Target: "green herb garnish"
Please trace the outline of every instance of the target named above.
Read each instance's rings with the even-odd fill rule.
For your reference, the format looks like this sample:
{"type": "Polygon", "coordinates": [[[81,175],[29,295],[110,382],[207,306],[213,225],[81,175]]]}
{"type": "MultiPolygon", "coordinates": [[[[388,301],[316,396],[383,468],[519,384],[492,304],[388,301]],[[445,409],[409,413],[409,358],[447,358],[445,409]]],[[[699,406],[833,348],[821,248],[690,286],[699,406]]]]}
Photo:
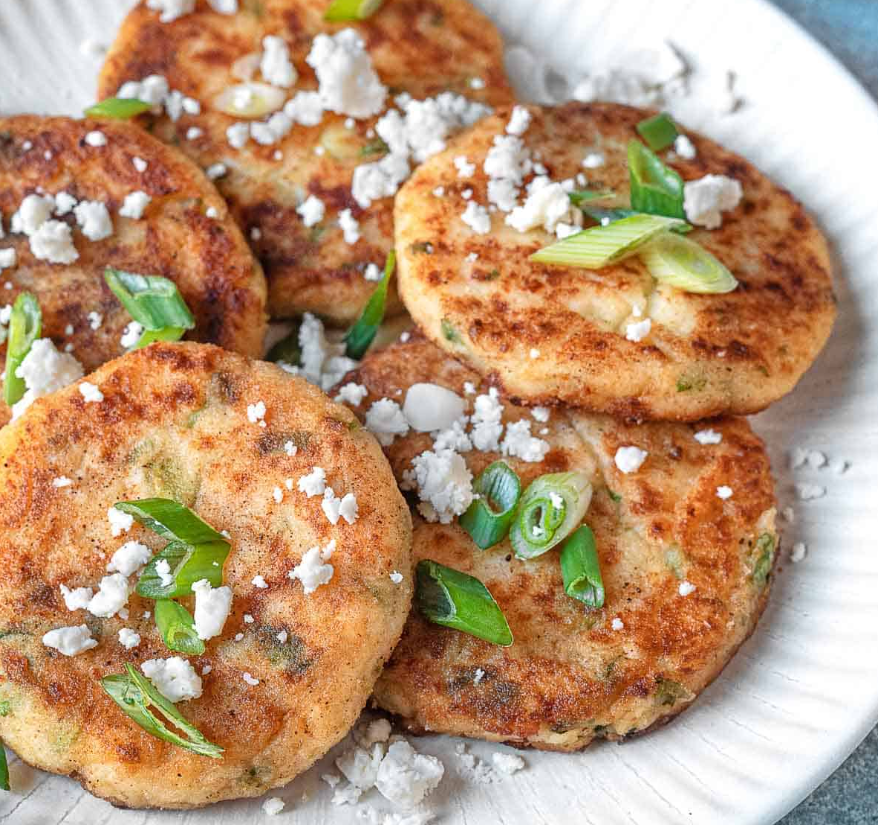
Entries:
{"type": "Polygon", "coordinates": [[[479,496],[459,518],[460,525],[480,548],[486,549],[502,541],[508,533],[521,493],[520,480],[516,473],[503,461],[497,461],[488,466],[473,482],[473,491],[479,496]]]}
{"type": "Polygon", "coordinates": [[[40,306],[35,296],[27,291],[19,294],[14,303],[9,322],[4,384],[4,397],[7,404],[11,406],[20,400],[24,396],[26,389],[25,381],[17,375],[17,370],[29,352],[35,340],[40,337],[42,320],[40,306]]]}

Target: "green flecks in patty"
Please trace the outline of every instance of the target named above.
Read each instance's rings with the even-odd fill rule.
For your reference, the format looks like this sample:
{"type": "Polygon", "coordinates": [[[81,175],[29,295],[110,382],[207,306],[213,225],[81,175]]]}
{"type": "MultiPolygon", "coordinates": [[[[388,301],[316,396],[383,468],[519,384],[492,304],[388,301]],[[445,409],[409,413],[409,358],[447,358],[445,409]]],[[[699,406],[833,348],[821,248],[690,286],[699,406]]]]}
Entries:
{"type": "Polygon", "coordinates": [[[428,241],[418,241],[411,244],[409,248],[412,254],[432,254],[434,250],[433,244],[428,241]]]}
{"type": "Polygon", "coordinates": [[[677,392],[699,392],[704,390],[707,385],[707,379],[703,376],[696,376],[683,374],[677,378],[676,389],[677,392]]]}
{"type": "Polygon", "coordinates": [[[249,786],[259,788],[267,787],[272,774],[271,768],[266,766],[261,766],[255,765],[248,768],[240,777],[240,781],[249,786]]]}
{"type": "Polygon", "coordinates": [[[6,700],[0,700],[0,717],[5,717],[9,715],[11,711],[11,705],[10,701],[6,700]]]}
{"type": "Polygon", "coordinates": [[[655,696],[658,704],[664,706],[674,706],[678,700],[687,698],[691,695],[688,689],[680,683],[663,677],[656,678],[656,689],[655,696]]]}
{"type": "Polygon", "coordinates": [[[78,725],[74,725],[67,723],[62,723],[58,730],[52,738],[50,747],[58,754],[64,754],[68,752],[80,734],[81,729],[78,725]]]}
{"type": "Polygon", "coordinates": [[[192,507],[196,500],[201,481],[199,474],[192,468],[184,464],[174,457],[168,455],[158,454],[143,465],[143,469],[147,484],[151,486],[153,495],[164,498],[169,498],[188,507],[192,507]]]}
{"type": "Polygon", "coordinates": [[[363,145],[360,151],[360,155],[365,157],[385,154],[389,152],[389,146],[380,138],[376,138],[363,145]]]}
{"type": "Polygon", "coordinates": [[[680,548],[676,545],[671,545],[665,552],[665,564],[673,573],[676,579],[681,580],[684,578],[684,568],[686,561],[685,556],[680,548]]]}
{"type": "Polygon", "coordinates": [[[605,488],[608,495],[614,503],[620,503],[622,500],[622,496],[608,487],[605,488]]]}
{"type": "Polygon", "coordinates": [[[776,539],[774,535],[766,532],[760,535],[756,542],[754,555],[755,561],[753,568],[752,579],[755,585],[760,588],[765,586],[773,564],[776,545],[776,539]]]}
{"type": "Polygon", "coordinates": [[[459,333],[456,329],[447,319],[443,318],[441,322],[441,333],[443,338],[451,343],[462,344],[462,339],[459,333]]]}
{"type": "Polygon", "coordinates": [[[264,655],[273,666],[293,675],[300,675],[307,671],[314,662],[314,658],[309,657],[307,648],[302,638],[280,626],[260,625],[255,632],[255,638],[264,655]]]}
{"type": "Polygon", "coordinates": [[[257,442],[257,449],[261,455],[266,455],[286,452],[286,445],[291,442],[298,450],[306,450],[313,436],[312,432],[301,430],[281,432],[263,432],[257,442]]]}

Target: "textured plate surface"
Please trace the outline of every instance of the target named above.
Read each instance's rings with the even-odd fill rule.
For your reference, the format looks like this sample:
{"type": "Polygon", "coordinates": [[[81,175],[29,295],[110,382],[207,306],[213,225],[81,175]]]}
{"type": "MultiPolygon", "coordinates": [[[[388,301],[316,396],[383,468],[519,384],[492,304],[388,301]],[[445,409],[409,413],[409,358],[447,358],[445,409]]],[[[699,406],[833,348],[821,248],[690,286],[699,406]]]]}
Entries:
{"type": "MultiPolygon", "coordinates": [[[[756,0],[719,4],[704,0],[542,0],[480,0],[479,5],[496,19],[509,43],[522,43],[550,57],[554,71],[576,79],[620,47],[670,36],[696,66],[695,100],[708,97],[727,69],[734,69],[746,106],[728,118],[686,101],[674,110],[683,120],[748,157],[802,199],[831,238],[841,315],[828,347],[794,393],[753,422],[769,443],[782,504],[794,504],[796,519],[785,531],[786,553],[797,540],[808,544],[808,558],[795,566],[784,560],[769,606],[753,638],[693,708],[666,729],[619,746],[604,742],[580,755],[525,753],[528,769],[495,785],[479,785],[461,775],[452,740],[429,738],[416,743],[421,750],[442,756],[447,776],[429,802],[444,823],[486,822],[521,823],[771,823],[791,808],[837,766],[878,720],[878,657],[874,656],[878,618],[875,490],[878,486],[878,328],[869,321],[878,314],[874,275],[878,246],[873,194],[862,165],[878,144],[878,111],[871,100],[824,50],[771,7],[756,0]],[[830,467],[790,469],[789,452],[798,446],[822,450],[834,461],[849,460],[851,467],[841,475],[830,467]],[[794,484],[819,484],[827,494],[808,502],[795,501],[794,484]]],[[[108,44],[128,4],[119,0],[2,0],[0,8],[0,112],[76,112],[91,99],[99,60],[78,53],[83,38],[108,44]]],[[[0,797],[0,820],[21,825],[64,825],[265,822],[256,802],[230,803],[190,815],[120,812],[82,792],[74,781],[35,773],[13,759],[11,778],[15,792],[0,797]]],[[[297,822],[346,823],[357,821],[351,808],[334,808],[319,776],[330,763],[326,761],[278,793],[297,822]]],[[[498,748],[473,744],[472,751],[484,756],[498,748]]]]}

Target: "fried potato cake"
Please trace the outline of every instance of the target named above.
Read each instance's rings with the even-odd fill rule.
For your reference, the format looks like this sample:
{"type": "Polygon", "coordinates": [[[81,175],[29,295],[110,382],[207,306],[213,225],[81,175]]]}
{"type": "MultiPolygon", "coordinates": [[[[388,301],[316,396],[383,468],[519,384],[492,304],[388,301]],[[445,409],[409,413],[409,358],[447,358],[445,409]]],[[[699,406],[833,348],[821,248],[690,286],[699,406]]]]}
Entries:
{"type": "MultiPolygon", "coordinates": [[[[504,424],[529,418],[550,447],[543,460],[532,463],[476,450],[462,454],[474,477],[494,460],[505,459],[521,478],[522,488],[541,474],[574,470],[586,473],[595,489],[585,521],[594,532],[606,594],[604,608],[591,610],[564,593],[557,548],[529,561],[516,558],[508,539],[487,550],[480,550],[458,523],[429,523],[415,516],[413,560],[430,559],[477,577],[488,587],[507,619],[515,640],[507,649],[429,622],[414,608],[401,640],[374,689],[374,703],[394,714],[413,732],[442,732],[558,751],[579,750],[596,738],[620,739],[651,728],[686,708],[720,671],[752,631],[766,603],[776,545],[774,492],[765,447],[743,419],[725,418],[699,424],[662,423],[626,424],[607,416],[554,409],[546,423],[535,423],[527,409],[505,402],[504,424]],[[643,466],[633,473],[621,473],[613,460],[618,447],[634,445],[649,453],[643,466]],[[708,428],[721,437],[720,443],[701,443],[694,434],[708,428]],[[727,485],[733,494],[725,500],[716,492],[727,485]]],[[[369,356],[349,379],[369,389],[358,413],[385,396],[402,403],[408,387],[419,382],[436,383],[468,399],[467,412],[475,395],[464,393],[466,381],[485,392],[476,374],[418,335],[369,356]]],[[[415,456],[433,447],[430,434],[411,432],[384,449],[400,482],[415,456]]]]}
{"type": "MultiPolygon", "coordinates": [[[[145,275],[162,275],[175,282],[196,320],[196,327],[186,336],[255,357],[260,357],[267,324],[265,278],[221,197],[195,164],[137,127],[124,122],[20,116],[0,119],[0,212],[6,232],[0,239],[0,251],[14,250],[16,263],[0,271],[0,305],[12,304],[20,291],[34,292],[42,307],[43,337],[51,337],[59,348],[68,347],[88,372],[125,352],[120,339],[131,317],[105,283],[104,270],[109,266],[145,275]],[[27,196],[63,192],[76,202],[96,201],[104,204],[112,222],[112,234],[101,240],[91,240],[79,230],[71,203],[57,207],[52,219],[70,224],[78,258],[68,265],[36,258],[27,235],[14,233],[12,217],[27,196]],[[128,196],[139,191],[150,198],[139,219],[119,216],[128,196]]],[[[0,422],[9,420],[9,408],[0,404],[0,422]]],[[[0,348],[0,358],[5,357],[5,343],[0,348]]]]}
{"type": "MultiPolygon", "coordinates": [[[[291,317],[308,311],[343,325],[356,318],[376,285],[363,277],[368,264],[382,265],[393,243],[392,198],[380,199],[364,211],[350,195],[354,169],[362,163],[381,159],[383,149],[373,130],[376,118],[351,121],[326,111],[318,126],[297,125],[279,142],[263,146],[251,139],[241,150],[230,147],[226,130],[243,119],[217,109],[217,99],[241,81],[241,66],[261,51],[265,35],[279,36],[286,42],[299,78],[288,94],[318,88],[314,71],[305,61],[316,34],[354,28],[364,40],[377,74],[389,90],[387,105],[393,106],[393,96],[404,92],[419,100],[449,91],[496,107],[514,99],[502,68],[502,40],[491,22],[464,0],[393,0],[363,22],[328,23],[323,19],[329,0],[243,0],[235,16],[214,13],[205,0],[198,0],[195,12],[168,23],[159,22],[159,14],[140,3],[125,20],[99,77],[99,97],[113,97],[125,82],[157,74],[166,78],[170,87],[201,102],[201,115],[182,114],[176,122],[144,116],[155,135],[177,146],[204,168],[222,162],[229,171],[216,182],[266,270],[269,283],[269,306],[272,317],[291,317]],[[323,201],[326,215],[310,227],[296,209],[311,195],[323,201]],[[359,224],[360,240],[348,245],[338,224],[340,211],[347,209],[359,224]],[[192,128],[202,132],[190,140],[192,128]]],[[[394,287],[388,301],[388,315],[401,309],[394,287]]]]}
{"type": "MultiPolygon", "coordinates": [[[[635,419],[694,420],[711,415],[755,413],[790,391],[826,343],[836,312],[826,240],[800,204],[743,158],[700,135],[686,131],[697,153],[693,159],[660,153],[686,182],[711,174],[732,177],[743,186],[743,200],[735,210],[724,213],[721,229],[696,229],[688,235],[724,262],[740,283],[728,294],[695,294],[656,284],[637,256],[595,271],[532,263],[528,256],[557,239],[541,228],[520,232],[505,223],[502,211],[490,214],[490,233],[477,235],[461,218],[469,203],[488,204],[483,163],[495,137],[502,134],[511,117],[506,111],[481,122],[419,168],[396,197],[395,217],[400,293],[410,313],[429,338],[479,371],[509,396],[531,405],[561,403],[635,419]],[[472,179],[459,180],[453,160],[462,154],[477,167],[472,179]],[[640,341],[626,338],[628,323],[651,320],[651,330],[640,341]],[[441,185],[444,197],[432,194],[441,185]],[[470,202],[462,193],[472,190],[470,202]]],[[[585,174],[589,189],[615,192],[619,206],[629,203],[628,140],[639,137],[634,127],[653,112],[611,103],[572,103],[556,108],[529,107],[533,119],[522,140],[555,182],[585,174]],[[582,168],[587,155],[597,156],[597,168],[582,168]]]]}
{"type": "MultiPolygon", "coordinates": [[[[128,807],[192,808],[224,799],[257,796],[294,778],[343,737],[360,712],[403,627],[411,597],[410,516],[379,446],[350,412],[307,383],[278,369],[205,344],[156,344],[108,363],[86,378],[104,394],[100,403],[86,403],[77,384],[40,400],[0,433],[0,692],[6,711],[0,719],[0,737],[27,762],[44,770],[72,776],[92,793],[128,807]],[[105,575],[108,558],[126,541],[137,540],[156,550],[166,542],[139,525],[113,539],[107,511],[115,502],[156,496],[175,499],[230,536],[231,550],[224,567],[224,583],[233,589],[232,609],[220,636],[207,641],[205,654],[189,659],[203,682],[203,696],[178,703],[176,708],[211,741],[226,749],[219,759],[204,758],[151,736],[127,717],[102,690],[99,679],[150,659],[171,657],[149,615],[156,603],[132,593],[126,617],[99,618],[84,610],[67,611],[60,589],[93,586],[105,575]],[[296,483],[318,465],[337,492],[356,495],[358,517],[332,525],[321,508],[321,496],[307,498],[296,483]],[[289,574],[310,548],[335,540],[332,578],[309,595],[289,574]],[[40,638],[53,628],[86,624],[98,646],[70,657],[44,646],[40,638]],[[140,633],[140,644],[128,651],[117,638],[122,627],[140,633]],[[264,428],[248,407],[265,405],[264,428]],[[389,576],[396,570],[404,575],[397,585],[389,576]],[[71,480],[67,487],[52,483],[61,477],[71,480]]],[[[180,600],[192,610],[191,596],[180,600]]]]}

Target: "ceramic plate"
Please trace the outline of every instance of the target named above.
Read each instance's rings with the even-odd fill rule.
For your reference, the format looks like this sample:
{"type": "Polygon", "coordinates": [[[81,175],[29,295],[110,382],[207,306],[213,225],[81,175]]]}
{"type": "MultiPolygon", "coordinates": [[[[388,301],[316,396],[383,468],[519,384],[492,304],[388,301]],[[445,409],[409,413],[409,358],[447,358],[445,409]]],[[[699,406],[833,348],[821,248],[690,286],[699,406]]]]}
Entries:
{"type": "MultiPolygon", "coordinates": [[[[878,141],[878,108],[833,58],[773,7],[757,0],[717,3],[706,0],[539,0],[480,0],[479,4],[497,21],[509,44],[526,45],[540,60],[519,74],[532,97],[556,94],[563,78],[576,79],[632,45],[670,39],[694,66],[692,97],[675,101],[671,108],[682,119],[751,159],[806,203],[832,241],[841,314],[827,349],[793,394],[754,421],[770,447],[782,506],[793,505],[796,520],[784,525],[784,558],[769,606],[753,638],[691,709],[668,727],[622,745],[600,743],[578,755],[526,753],[527,769],[495,784],[479,784],[464,776],[450,738],[419,739],[418,748],[443,758],[447,775],[428,803],[442,823],[699,823],[772,823],[799,802],[849,754],[878,719],[878,597],[878,501],[878,283],[874,274],[878,250],[873,157],[878,141]],[[712,105],[731,69],[744,104],[734,115],[720,116],[712,105]],[[816,460],[792,469],[789,455],[798,448],[821,450],[830,460],[821,468],[816,460]],[[798,501],[796,483],[825,487],[822,498],[798,501]],[[809,555],[793,565],[787,555],[795,542],[805,542],[809,555]]],[[[79,52],[85,38],[108,45],[128,4],[119,0],[4,0],[0,5],[0,112],[78,112],[92,100],[99,58],[79,52]]],[[[0,819],[18,825],[69,825],[186,823],[220,825],[266,820],[257,801],[229,803],[186,814],[121,812],[83,792],[74,781],[33,771],[14,760],[11,769],[14,792],[0,796],[0,819]]],[[[356,820],[355,809],[332,807],[329,789],[318,777],[329,766],[329,758],[277,794],[288,803],[284,817],[299,823],[348,823],[356,820]]],[[[475,743],[472,752],[485,756],[499,748],[475,743]]],[[[374,790],[360,805],[382,805],[374,790]]]]}

